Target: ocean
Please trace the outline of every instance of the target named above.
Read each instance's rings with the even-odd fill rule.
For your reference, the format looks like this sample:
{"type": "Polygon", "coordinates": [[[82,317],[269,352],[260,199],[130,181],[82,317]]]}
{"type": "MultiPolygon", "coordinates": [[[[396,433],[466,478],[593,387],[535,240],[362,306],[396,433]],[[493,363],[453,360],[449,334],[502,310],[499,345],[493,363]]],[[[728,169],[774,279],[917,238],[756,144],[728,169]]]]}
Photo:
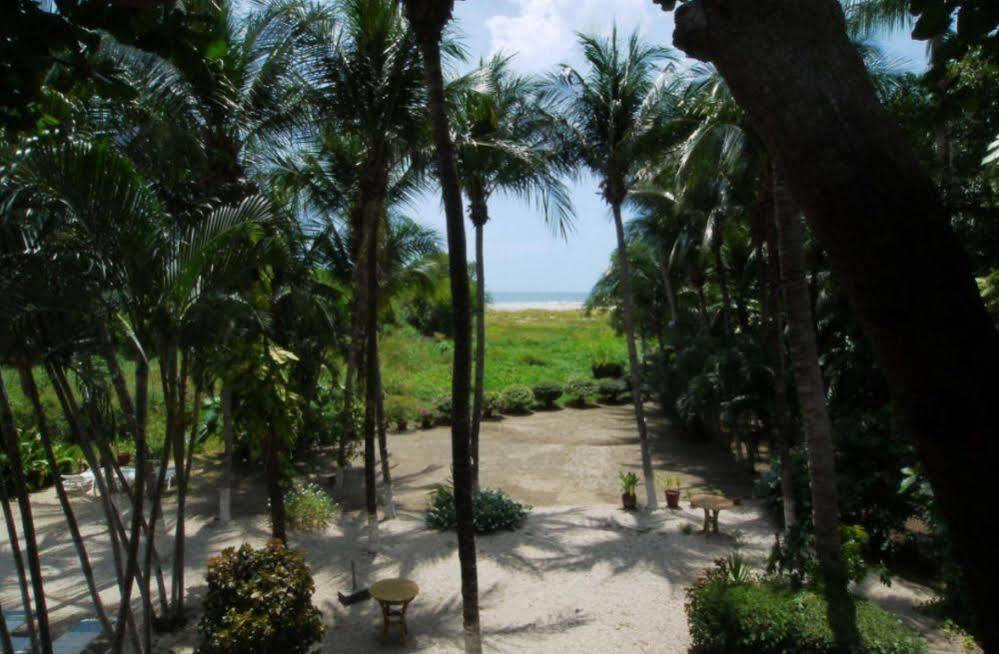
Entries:
{"type": "Polygon", "coordinates": [[[515,311],[529,309],[543,309],[556,311],[581,309],[588,295],[588,292],[555,292],[533,291],[503,292],[489,291],[488,295],[490,299],[487,308],[495,310],[515,311]]]}

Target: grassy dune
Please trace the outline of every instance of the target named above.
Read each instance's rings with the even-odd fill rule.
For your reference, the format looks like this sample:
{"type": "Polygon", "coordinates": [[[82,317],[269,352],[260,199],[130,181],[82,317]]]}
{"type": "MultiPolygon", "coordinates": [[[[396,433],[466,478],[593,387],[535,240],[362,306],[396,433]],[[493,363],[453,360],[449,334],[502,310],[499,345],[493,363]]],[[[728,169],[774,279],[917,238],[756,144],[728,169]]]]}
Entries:
{"type": "MultiPolygon", "coordinates": [[[[516,312],[488,311],[486,315],[487,353],[485,387],[491,391],[499,391],[512,384],[519,383],[531,385],[543,380],[562,382],[572,375],[591,375],[591,364],[598,359],[626,361],[625,341],[613,332],[605,315],[585,316],[582,311],[525,310],[516,312]]],[[[383,377],[387,394],[406,396],[425,402],[450,394],[452,347],[449,341],[425,337],[408,328],[389,331],[382,340],[383,377]]]]}

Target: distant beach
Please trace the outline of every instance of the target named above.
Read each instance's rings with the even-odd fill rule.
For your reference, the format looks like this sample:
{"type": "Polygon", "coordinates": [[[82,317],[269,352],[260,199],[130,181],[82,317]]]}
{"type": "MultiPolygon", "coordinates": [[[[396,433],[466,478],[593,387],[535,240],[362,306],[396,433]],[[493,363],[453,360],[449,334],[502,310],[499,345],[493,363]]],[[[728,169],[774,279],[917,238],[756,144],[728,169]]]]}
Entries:
{"type": "Polygon", "coordinates": [[[536,309],[555,311],[566,311],[581,310],[588,294],[587,292],[494,292],[490,291],[488,309],[499,311],[518,311],[536,309]]]}

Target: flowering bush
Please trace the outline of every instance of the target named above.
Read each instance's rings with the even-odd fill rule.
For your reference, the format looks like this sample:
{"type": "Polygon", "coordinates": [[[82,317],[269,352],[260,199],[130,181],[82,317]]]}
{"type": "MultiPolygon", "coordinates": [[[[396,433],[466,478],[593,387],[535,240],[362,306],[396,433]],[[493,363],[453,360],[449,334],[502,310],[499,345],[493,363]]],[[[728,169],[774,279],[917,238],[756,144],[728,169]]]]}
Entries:
{"type": "Polygon", "coordinates": [[[420,424],[423,429],[428,429],[433,426],[434,418],[430,408],[424,406],[419,409],[419,418],[420,424]]]}
{"type": "Polygon", "coordinates": [[[341,508],[327,493],[314,484],[300,481],[296,481],[293,488],[285,497],[285,508],[289,528],[296,530],[314,532],[322,532],[341,514],[341,508]]]}

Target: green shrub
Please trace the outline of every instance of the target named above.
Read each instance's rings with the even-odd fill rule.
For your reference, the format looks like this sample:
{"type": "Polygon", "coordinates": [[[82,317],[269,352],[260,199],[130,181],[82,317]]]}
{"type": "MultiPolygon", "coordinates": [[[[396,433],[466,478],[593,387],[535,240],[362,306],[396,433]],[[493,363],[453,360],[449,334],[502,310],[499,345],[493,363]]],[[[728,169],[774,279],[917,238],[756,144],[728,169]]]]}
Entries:
{"type": "Polygon", "coordinates": [[[599,360],[594,362],[591,366],[593,377],[597,379],[612,378],[620,378],[624,376],[625,372],[625,368],[623,364],[616,362],[599,360]]]}
{"type": "Polygon", "coordinates": [[[401,396],[388,396],[385,401],[385,416],[387,420],[401,430],[405,428],[409,421],[414,419],[417,413],[417,407],[415,401],[409,397],[401,396]]]}
{"type": "Polygon", "coordinates": [[[506,388],[502,393],[501,400],[503,411],[507,413],[518,414],[528,413],[534,401],[534,396],[532,390],[525,385],[515,384],[506,388]]]}
{"type": "Polygon", "coordinates": [[[502,409],[501,397],[499,393],[490,391],[486,391],[483,395],[482,416],[484,418],[491,418],[502,409]]]}
{"type": "Polygon", "coordinates": [[[435,401],[432,409],[433,419],[436,424],[443,425],[450,425],[452,421],[453,405],[452,400],[450,396],[446,396],[435,401]]]}
{"type": "Polygon", "coordinates": [[[579,406],[585,405],[588,398],[597,392],[597,385],[593,380],[580,376],[569,378],[565,386],[565,394],[568,396],[570,403],[579,406]]]}
{"type": "Polygon", "coordinates": [[[340,506],[324,491],[314,484],[300,481],[296,481],[292,490],[286,494],[285,499],[286,518],[290,529],[311,532],[322,532],[341,514],[340,506]]]}
{"type": "MultiPolygon", "coordinates": [[[[703,654],[775,654],[787,652],[831,653],[835,650],[832,633],[828,625],[825,600],[814,589],[794,587],[779,578],[756,579],[746,573],[744,564],[734,569],[730,558],[721,559],[694,584],[686,589],[687,601],[685,606],[694,651],[703,654]]],[[[857,654],[916,654],[924,651],[924,644],[920,637],[902,625],[897,618],[867,600],[859,598],[856,602],[857,624],[862,639],[857,654]]]]}
{"type": "MultiPolygon", "coordinates": [[[[477,533],[487,534],[502,530],[517,530],[522,524],[532,507],[517,502],[500,490],[483,489],[474,495],[474,525],[477,533]]],[[[438,485],[431,493],[431,502],[426,514],[426,521],[429,527],[440,530],[447,530],[455,527],[457,521],[454,500],[453,487],[446,485],[438,485]]]]}
{"type": "Polygon", "coordinates": [[[627,385],[622,379],[614,378],[602,378],[597,384],[597,391],[600,401],[604,403],[615,403],[619,401],[620,397],[627,389],[627,385]]]}
{"type": "Polygon", "coordinates": [[[556,401],[563,395],[563,389],[561,385],[556,382],[546,380],[535,385],[532,390],[535,398],[544,408],[549,409],[553,408],[556,401]]]}
{"type": "Polygon", "coordinates": [[[320,611],[313,606],[311,598],[315,588],[311,573],[301,553],[288,550],[280,541],[272,540],[263,549],[255,550],[247,543],[238,549],[228,548],[208,562],[207,590],[203,604],[204,612],[198,627],[203,639],[197,651],[202,654],[236,654],[246,652],[279,652],[291,654],[306,653],[322,638],[323,628],[320,611]]]}

